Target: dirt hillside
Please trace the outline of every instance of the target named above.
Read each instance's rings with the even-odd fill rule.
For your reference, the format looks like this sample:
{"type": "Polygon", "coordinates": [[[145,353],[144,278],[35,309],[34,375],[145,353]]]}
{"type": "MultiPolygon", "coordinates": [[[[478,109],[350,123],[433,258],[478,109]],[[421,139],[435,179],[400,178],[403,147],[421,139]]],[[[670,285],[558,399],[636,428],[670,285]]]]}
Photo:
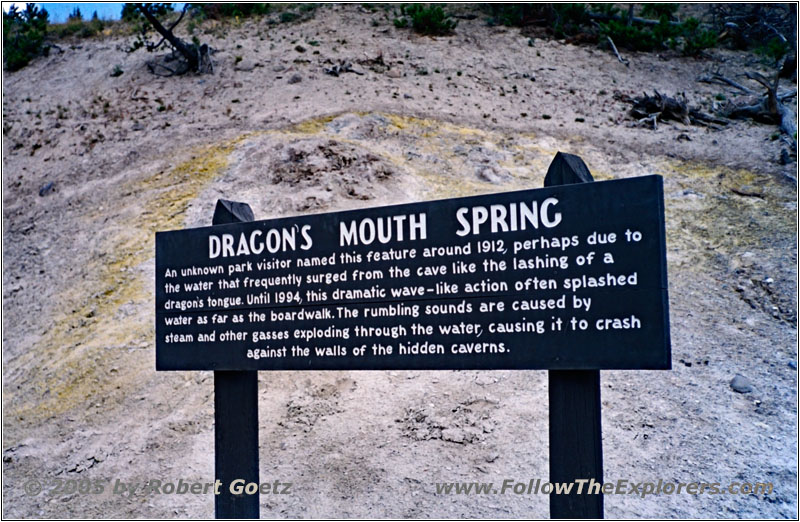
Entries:
{"type": "MultiPolygon", "coordinates": [[[[209,225],[217,198],[248,202],[258,219],[539,187],[557,150],[580,155],[598,180],[653,174],[664,176],[673,367],[671,371],[605,371],[601,373],[606,480],[694,482],[773,482],[770,494],[605,496],[606,517],[687,518],[797,518],[797,163],[782,164],[775,126],[739,121],[719,130],[676,123],[650,128],[634,124],[617,94],[680,93],[709,112],[718,96],[735,97],[735,90],[696,81],[710,70],[741,80],[743,70],[770,72],[762,57],[716,48],[701,58],[626,52],[627,68],[608,50],[522,35],[518,29],[486,26],[484,19],[460,20],[454,36],[432,38],[394,27],[384,14],[355,4],[321,6],[309,20],[268,24],[269,18],[207,23],[198,35],[213,48],[214,74],[159,78],[147,71],[147,52],[125,53],[133,38],[113,35],[73,41],[3,78],[3,276],[2,388],[4,517],[212,517],[212,495],[27,495],[22,485],[31,479],[213,480],[213,375],[209,372],[154,372],[154,232],[209,225]],[[751,391],[738,394],[729,383],[738,374],[749,380],[751,391]],[[357,71],[333,76],[323,70],[343,61],[357,71]]],[[[547,517],[546,495],[437,495],[435,482],[547,479],[548,472],[547,374],[542,371],[260,372],[260,479],[293,483],[290,495],[261,495],[263,517],[547,517]]]]}

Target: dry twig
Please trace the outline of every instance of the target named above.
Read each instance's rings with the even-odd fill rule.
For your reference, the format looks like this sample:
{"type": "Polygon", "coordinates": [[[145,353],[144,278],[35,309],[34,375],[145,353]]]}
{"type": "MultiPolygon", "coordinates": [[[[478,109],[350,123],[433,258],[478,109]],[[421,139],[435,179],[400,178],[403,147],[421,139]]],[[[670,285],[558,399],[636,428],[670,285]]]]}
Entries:
{"type": "Polygon", "coordinates": [[[629,66],[629,61],[621,57],[612,39],[608,36],[607,35],[607,39],[613,51],[620,63],[623,63],[624,65],[629,66]]]}

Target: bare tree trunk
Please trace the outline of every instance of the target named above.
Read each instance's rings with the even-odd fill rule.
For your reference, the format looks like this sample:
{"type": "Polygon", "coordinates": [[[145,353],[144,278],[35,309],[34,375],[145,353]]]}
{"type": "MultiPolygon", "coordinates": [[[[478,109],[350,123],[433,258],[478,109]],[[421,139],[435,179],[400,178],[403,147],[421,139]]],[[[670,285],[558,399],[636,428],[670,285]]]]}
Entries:
{"type": "Polygon", "coordinates": [[[172,45],[186,60],[191,70],[197,71],[200,65],[198,51],[192,46],[188,45],[180,39],[175,36],[170,30],[166,29],[150,11],[147,4],[137,3],[136,6],[158,33],[172,45]]]}

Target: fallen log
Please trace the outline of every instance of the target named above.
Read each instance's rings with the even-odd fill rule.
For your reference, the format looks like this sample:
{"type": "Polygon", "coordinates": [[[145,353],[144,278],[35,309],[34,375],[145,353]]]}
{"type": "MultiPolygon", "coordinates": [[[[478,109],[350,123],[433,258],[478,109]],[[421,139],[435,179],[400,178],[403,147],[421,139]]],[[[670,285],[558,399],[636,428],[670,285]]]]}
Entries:
{"type": "Polygon", "coordinates": [[[780,73],[783,63],[780,63],[775,78],[771,81],[759,73],[750,72],[746,73],[747,77],[763,86],[767,91],[764,96],[756,98],[752,97],[740,102],[729,102],[721,113],[728,118],[748,118],[760,122],[770,124],[777,124],[785,138],[796,152],[797,146],[796,138],[797,128],[794,113],[781,102],[796,95],[796,89],[778,94],[778,88],[780,77],[780,73]]]}
{"type": "Polygon", "coordinates": [[[672,97],[663,95],[654,89],[654,95],[650,96],[645,93],[640,97],[633,98],[619,93],[615,94],[615,98],[633,105],[630,111],[630,115],[641,123],[652,122],[653,130],[657,129],[657,121],[678,121],[686,125],[699,125],[716,128],[727,125],[728,121],[703,112],[696,107],[689,107],[684,94],[679,97],[672,97]]]}
{"type": "Polygon", "coordinates": [[[717,73],[714,73],[710,75],[702,75],[696,80],[705,83],[715,83],[724,85],[728,85],[740,90],[747,94],[753,94],[753,91],[746,87],[740,84],[717,73]]]}

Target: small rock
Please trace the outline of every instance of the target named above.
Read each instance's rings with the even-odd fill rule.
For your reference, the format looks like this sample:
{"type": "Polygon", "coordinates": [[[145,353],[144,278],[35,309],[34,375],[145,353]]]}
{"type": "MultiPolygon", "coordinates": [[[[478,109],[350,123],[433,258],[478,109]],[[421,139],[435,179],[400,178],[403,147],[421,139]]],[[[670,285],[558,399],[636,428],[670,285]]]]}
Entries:
{"type": "Polygon", "coordinates": [[[403,95],[403,98],[406,99],[413,99],[413,96],[409,94],[408,95],[407,93],[403,95]]]}
{"type": "Polygon", "coordinates": [[[389,69],[385,74],[389,77],[394,78],[398,78],[402,77],[402,73],[403,72],[398,69],[389,69]]]}
{"type": "Polygon", "coordinates": [[[787,150],[788,149],[783,148],[781,151],[780,155],[779,162],[781,165],[786,165],[791,162],[790,156],[787,150]]]}
{"type": "Polygon", "coordinates": [[[441,434],[442,441],[443,440],[461,444],[465,443],[465,434],[464,430],[456,428],[449,428],[443,430],[441,434]]]}
{"type": "Polygon", "coordinates": [[[791,369],[796,370],[797,368],[797,363],[794,361],[789,361],[788,365],[791,369]]]}
{"type": "Polygon", "coordinates": [[[690,189],[685,189],[681,194],[681,195],[686,196],[695,197],[699,199],[704,199],[705,197],[704,195],[696,192],[690,189]]]}
{"type": "Polygon", "coordinates": [[[53,181],[51,181],[40,187],[39,192],[39,196],[42,197],[48,194],[53,191],[55,186],[53,181]]]}
{"type": "Polygon", "coordinates": [[[288,83],[290,84],[294,84],[298,83],[302,81],[302,77],[299,73],[295,73],[289,78],[288,83]]]}
{"type": "Polygon", "coordinates": [[[234,65],[234,70],[241,71],[249,72],[254,70],[255,66],[255,62],[251,60],[243,60],[234,65]]]}
{"type": "Polygon", "coordinates": [[[275,72],[281,72],[285,70],[287,68],[283,65],[280,64],[273,66],[272,70],[275,72]]]}
{"type": "Polygon", "coordinates": [[[294,49],[298,52],[302,53],[306,52],[306,48],[301,45],[298,44],[294,49]]]}
{"type": "Polygon", "coordinates": [[[504,182],[511,178],[510,173],[506,170],[496,166],[490,165],[481,165],[476,168],[476,174],[479,179],[491,183],[499,183],[504,182]]]}
{"type": "Polygon", "coordinates": [[[132,129],[134,131],[139,131],[144,129],[144,126],[138,121],[137,121],[133,124],[132,129]]]}
{"type": "Polygon", "coordinates": [[[730,382],[730,386],[735,392],[740,393],[748,393],[753,391],[752,385],[749,380],[745,377],[737,374],[730,382]]]}

